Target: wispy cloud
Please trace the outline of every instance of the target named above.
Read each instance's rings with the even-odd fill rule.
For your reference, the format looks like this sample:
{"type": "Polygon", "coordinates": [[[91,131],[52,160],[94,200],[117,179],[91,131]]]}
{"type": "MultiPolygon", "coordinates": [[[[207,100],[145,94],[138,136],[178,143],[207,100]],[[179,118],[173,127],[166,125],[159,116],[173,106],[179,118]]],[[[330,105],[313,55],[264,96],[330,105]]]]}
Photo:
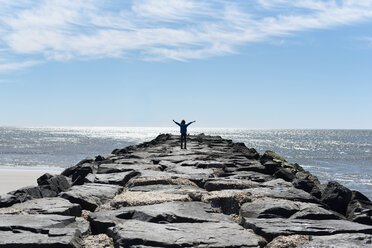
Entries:
{"type": "Polygon", "coordinates": [[[16,1],[0,0],[0,46],[1,54],[14,57],[27,58],[27,62],[15,62],[0,64],[0,71],[13,70],[33,65],[41,58],[45,60],[63,60],[112,57],[133,58],[148,60],[164,60],[168,59],[184,61],[240,52],[239,47],[251,42],[264,42],[273,38],[288,36],[300,31],[315,29],[323,29],[372,20],[372,0],[329,0],[325,1],[315,0],[257,0],[253,1],[203,0],[134,0],[130,1],[108,0],[22,0],[16,1]]]}
{"type": "Polygon", "coordinates": [[[145,18],[157,21],[161,20],[164,21],[186,21],[184,20],[190,21],[194,20],[197,15],[203,16],[207,14],[204,10],[209,10],[208,5],[205,3],[197,1],[173,0],[171,1],[167,0],[138,0],[133,2],[133,4],[131,8],[134,14],[138,17],[145,18]]]}
{"type": "Polygon", "coordinates": [[[0,63],[0,72],[6,72],[18,70],[33,66],[42,62],[39,61],[25,61],[21,62],[16,62],[4,63],[0,63]]]}

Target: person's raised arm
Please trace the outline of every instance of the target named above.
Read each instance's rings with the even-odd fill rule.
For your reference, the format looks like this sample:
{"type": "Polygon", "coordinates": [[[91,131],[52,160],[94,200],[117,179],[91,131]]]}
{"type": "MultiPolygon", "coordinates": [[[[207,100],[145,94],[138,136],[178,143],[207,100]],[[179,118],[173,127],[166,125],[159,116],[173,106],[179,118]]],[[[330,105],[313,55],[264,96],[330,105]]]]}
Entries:
{"type": "Polygon", "coordinates": [[[197,121],[194,121],[196,120],[193,121],[188,123],[187,126],[197,121]]]}
{"type": "Polygon", "coordinates": [[[174,120],[172,121],[179,126],[180,126],[180,123],[179,123],[174,120]]]}

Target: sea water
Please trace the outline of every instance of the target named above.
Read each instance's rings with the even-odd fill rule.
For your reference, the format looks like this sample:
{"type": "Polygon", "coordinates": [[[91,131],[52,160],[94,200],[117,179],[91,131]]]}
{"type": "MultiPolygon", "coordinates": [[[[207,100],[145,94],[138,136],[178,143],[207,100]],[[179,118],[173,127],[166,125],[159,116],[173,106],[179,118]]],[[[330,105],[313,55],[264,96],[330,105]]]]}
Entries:
{"type": "MultiPolygon", "coordinates": [[[[296,162],[319,178],[321,182],[335,180],[351,189],[360,191],[372,199],[372,130],[308,130],[304,129],[282,130],[273,130],[226,128],[198,128],[190,126],[189,130],[190,134],[204,133],[208,135],[218,135],[236,142],[243,142],[249,147],[253,147],[261,154],[270,149],[282,156],[290,162],[296,162]]],[[[84,158],[111,153],[112,150],[151,140],[161,133],[169,133],[178,134],[177,126],[168,128],[157,128],[81,127],[54,127],[36,128],[0,127],[0,166],[13,167],[25,166],[46,167],[70,167],[84,158]]]]}

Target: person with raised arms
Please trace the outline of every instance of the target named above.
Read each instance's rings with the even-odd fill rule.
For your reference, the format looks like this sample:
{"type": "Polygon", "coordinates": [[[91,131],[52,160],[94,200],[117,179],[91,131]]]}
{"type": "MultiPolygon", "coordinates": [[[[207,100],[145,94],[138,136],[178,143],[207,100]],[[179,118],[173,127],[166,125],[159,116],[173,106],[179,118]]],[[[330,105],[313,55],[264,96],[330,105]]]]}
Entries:
{"type": "Polygon", "coordinates": [[[179,127],[180,125],[181,141],[181,149],[186,149],[186,145],[187,141],[186,143],[187,135],[187,127],[191,124],[195,122],[195,121],[190,122],[186,124],[185,120],[182,120],[181,123],[176,122],[174,119],[173,122],[177,124],[179,127]],[[184,143],[184,147],[183,145],[184,143]]]}

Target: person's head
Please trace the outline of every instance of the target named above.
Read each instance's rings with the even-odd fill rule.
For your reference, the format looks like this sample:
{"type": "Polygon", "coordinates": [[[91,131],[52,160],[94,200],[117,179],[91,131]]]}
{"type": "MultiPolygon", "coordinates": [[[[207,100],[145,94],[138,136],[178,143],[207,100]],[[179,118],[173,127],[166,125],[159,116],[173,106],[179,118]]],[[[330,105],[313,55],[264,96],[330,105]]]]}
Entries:
{"type": "Polygon", "coordinates": [[[183,121],[182,119],[181,124],[185,124],[186,123],[184,119],[183,121]]]}

